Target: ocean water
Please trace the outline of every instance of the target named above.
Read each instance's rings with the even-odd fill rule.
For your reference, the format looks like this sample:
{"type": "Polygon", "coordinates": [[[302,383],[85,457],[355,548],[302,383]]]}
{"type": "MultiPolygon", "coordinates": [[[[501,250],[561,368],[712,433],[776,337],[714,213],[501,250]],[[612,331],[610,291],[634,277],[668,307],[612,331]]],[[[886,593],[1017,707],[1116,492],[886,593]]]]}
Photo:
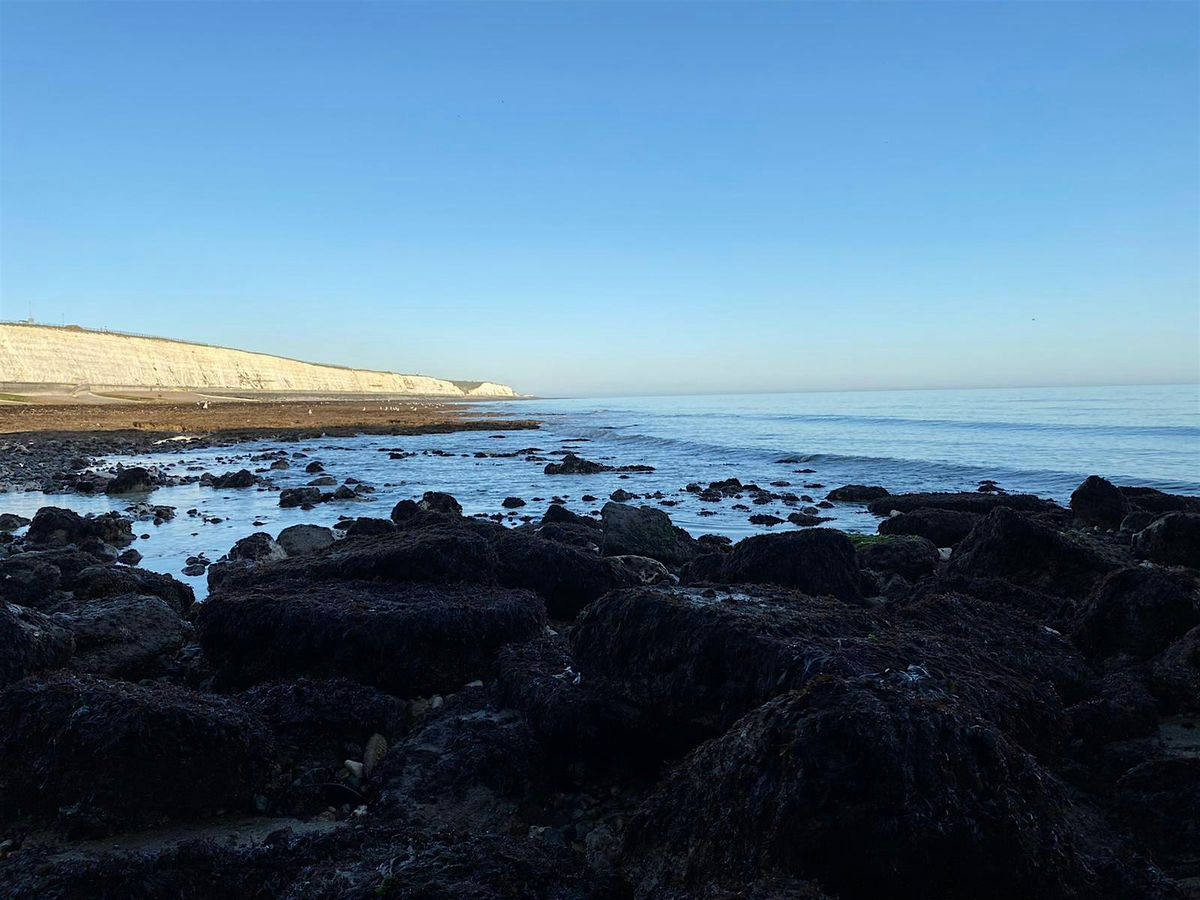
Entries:
{"type": "MultiPolygon", "coordinates": [[[[614,489],[664,497],[640,501],[666,508],[675,522],[695,534],[715,533],[737,538],[768,529],[748,523],[751,514],[772,513],[784,518],[794,507],[728,499],[716,504],[698,501],[684,486],[735,477],[767,487],[771,482],[789,482],[772,490],[822,499],[829,489],[848,483],[880,484],[895,493],[922,490],[973,490],[982,479],[992,479],[1011,492],[1032,492],[1064,502],[1087,474],[1100,474],[1120,484],[1150,486],[1173,492],[1200,495],[1200,385],[1138,387],[866,392],[548,400],[478,404],[478,409],[542,420],[539,431],[333,438],[298,443],[254,442],[227,448],[194,449],[179,441],[160,453],[105,461],[156,466],[174,475],[263,467],[249,457],[279,447],[300,455],[289,470],[268,473],[279,488],[311,481],[303,466],[315,458],[339,481],[352,476],[377,488],[370,500],[331,502],[309,511],[279,509],[275,492],[253,489],[220,491],[193,484],[156,490],[148,501],[177,507],[178,517],[157,527],[146,521],[135,526],[144,566],[179,576],[187,556],[203,552],[212,561],[253,530],[277,531],[302,521],[329,525],[346,516],[387,517],[394,502],[436,489],[454,493],[468,514],[504,514],[507,522],[541,514],[556,495],[578,512],[596,511],[614,489]],[[541,457],[569,448],[585,457],[613,465],[644,464],[656,467],[653,473],[547,476],[527,455],[475,457],[535,448],[541,457]],[[510,513],[500,505],[506,496],[520,496],[528,505],[510,513]],[[395,461],[384,451],[398,448],[415,454],[395,461]]],[[[65,506],[83,513],[126,509],[128,499],[32,493],[0,495],[0,511],[30,515],[43,504],[65,506]]],[[[828,514],[833,527],[873,533],[879,521],[860,504],[839,502],[828,514]]],[[[188,579],[203,596],[203,578],[188,579]]]]}

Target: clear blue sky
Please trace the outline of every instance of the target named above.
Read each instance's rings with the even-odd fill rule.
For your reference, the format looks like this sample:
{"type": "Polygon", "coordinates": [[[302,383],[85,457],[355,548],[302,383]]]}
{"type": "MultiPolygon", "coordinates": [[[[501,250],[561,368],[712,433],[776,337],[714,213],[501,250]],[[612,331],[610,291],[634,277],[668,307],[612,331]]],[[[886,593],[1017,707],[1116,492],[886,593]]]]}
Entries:
{"type": "Polygon", "coordinates": [[[505,381],[524,391],[554,394],[1194,381],[1200,373],[1200,224],[1197,3],[429,3],[3,2],[2,33],[2,315],[161,334],[356,366],[505,381]]]}

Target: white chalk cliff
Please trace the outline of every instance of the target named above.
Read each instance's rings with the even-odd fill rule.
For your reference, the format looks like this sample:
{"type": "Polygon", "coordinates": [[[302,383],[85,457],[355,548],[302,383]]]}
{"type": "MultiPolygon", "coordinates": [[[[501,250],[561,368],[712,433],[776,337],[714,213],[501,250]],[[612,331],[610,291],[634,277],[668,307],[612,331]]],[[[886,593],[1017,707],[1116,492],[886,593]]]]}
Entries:
{"type": "Polygon", "coordinates": [[[457,382],[420,375],[408,375],[304,362],[266,354],[166,339],[88,330],[73,326],[62,327],[19,323],[0,323],[0,383],[11,385],[61,385],[98,390],[158,388],[196,390],[367,394],[371,393],[490,398],[518,396],[510,387],[490,382],[457,382]]]}

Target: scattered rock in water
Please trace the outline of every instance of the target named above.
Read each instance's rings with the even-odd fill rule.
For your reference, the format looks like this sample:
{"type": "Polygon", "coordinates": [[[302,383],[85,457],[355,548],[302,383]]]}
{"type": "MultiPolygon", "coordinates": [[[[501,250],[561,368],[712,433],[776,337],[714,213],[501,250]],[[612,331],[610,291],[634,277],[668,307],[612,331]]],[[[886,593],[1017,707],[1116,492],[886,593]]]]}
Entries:
{"type": "Polygon", "coordinates": [[[851,501],[866,502],[889,496],[889,490],[880,486],[870,486],[859,484],[850,484],[832,490],[828,492],[826,499],[832,501],[851,501]]]}
{"type": "Polygon", "coordinates": [[[143,467],[130,467],[121,469],[108,483],[105,488],[105,493],[112,495],[118,495],[138,493],[148,493],[157,487],[151,473],[143,467]]]}
{"type": "Polygon", "coordinates": [[[526,502],[520,498],[511,496],[505,498],[502,502],[502,506],[507,509],[517,509],[525,506],[526,502]]]}
{"type": "Polygon", "coordinates": [[[31,520],[27,518],[14,514],[8,513],[0,513],[0,532],[14,532],[30,524],[31,520]]]}
{"type": "Polygon", "coordinates": [[[284,488],[279,495],[278,505],[282,508],[293,508],[322,502],[323,497],[319,488],[309,486],[284,488]]]}
{"type": "Polygon", "coordinates": [[[567,452],[558,463],[550,462],[544,468],[544,475],[571,475],[594,474],[608,471],[612,471],[612,467],[607,465],[587,460],[574,454],[567,452]]]}
{"type": "Polygon", "coordinates": [[[114,512],[95,516],[83,517],[70,510],[56,507],[42,507],[35,515],[25,536],[26,543],[32,546],[60,547],[80,543],[93,538],[116,547],[126,546],[133,541],[132,522],[114,512]]]}
{"type": "MultiPolygon", "coordinates": [[[[249,470],[241,469],[242,470],[227,472],[210,480],[212,486],[219,489],[239,489],[252,487],[260,483],[261,479],[249,470]]],[[[200,483],[205,484],[203,476],[200,483]]]]}

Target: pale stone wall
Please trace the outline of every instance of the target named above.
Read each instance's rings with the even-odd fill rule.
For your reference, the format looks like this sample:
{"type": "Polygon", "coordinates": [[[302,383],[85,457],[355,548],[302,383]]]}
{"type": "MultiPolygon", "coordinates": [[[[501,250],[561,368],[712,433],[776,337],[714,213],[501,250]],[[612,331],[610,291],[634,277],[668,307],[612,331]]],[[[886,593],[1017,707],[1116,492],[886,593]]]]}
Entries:
{"type": "Polygon", "coordinates": [[[416,394],[450,397],[495,397],[516,396],[510,387],[484,382],[466,392],[452,382],[423,375],[406,375],[309,363],[258,353],[169,340],[63,327],[0,323],[0,383],[84,385],[95,390],[130,388],[174,388],[200,390],[273,391],[317,393],[365,393],[416,394]]]}

